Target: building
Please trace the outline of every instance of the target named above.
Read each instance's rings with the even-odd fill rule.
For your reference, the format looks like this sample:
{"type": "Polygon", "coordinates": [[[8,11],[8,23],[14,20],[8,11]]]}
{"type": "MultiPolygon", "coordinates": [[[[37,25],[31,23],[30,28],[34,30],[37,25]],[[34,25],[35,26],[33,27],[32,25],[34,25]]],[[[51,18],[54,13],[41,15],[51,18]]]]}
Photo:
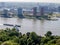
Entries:
{"type": "Polygon", "coordinates": [[[27,9],[25,10],[23,10],[23,15],[28,16],[33,16],[33,10],[27,9]]]}
{"type": "Polygon", "coordinates": [[[10,9],[9,14],[10,14],[14,17],[17,16],[18,12],[17,14],[17,9],[12,9],[14,8],[10,9]]]}
{"type": "Polygon", "coordinates": [[[37,14],[37,7],[34,7],[33,10],[33,16],[36,16],[37,14]]]}
{"type": "Polygon", "coordinates": [[[58,8],[58,12],[60,12],[60,5],[58,8]]]}
{"type": "Polygon", "coordinates": [[[17,10],[18,12],[18,16],[19,18],[23,18],[24,17],[23,14],[23,9],[22,8],[18,8],[17,10]]]}
{"type": "Polygon", "coordinates": [[[39,12],[40,14],[38,15],[43,16],[44,14],[44,7],[39,7],[39,12]]]}
{"type": "Polygon", "coordinates": [[[3,15],[4,17],[8,17],[8,9],[4,9],[3,11],[3,15]]]}

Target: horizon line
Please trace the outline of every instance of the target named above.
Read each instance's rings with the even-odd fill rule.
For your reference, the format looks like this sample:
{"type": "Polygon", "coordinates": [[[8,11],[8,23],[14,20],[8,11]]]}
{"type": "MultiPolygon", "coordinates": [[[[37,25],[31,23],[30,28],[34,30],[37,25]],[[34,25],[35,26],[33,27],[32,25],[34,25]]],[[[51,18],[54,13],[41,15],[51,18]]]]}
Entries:
{"type": "Polygon", "coordinates": [[[15,2],[11,1],[10,2],[8,1],[0,1],[0,3],[3,2],[7,3],[7,2],[11,3],[9,2],[18,3],[51,3],[60,4],[60,3],[52,2],[23,2],[13,1],[15,2]]]}

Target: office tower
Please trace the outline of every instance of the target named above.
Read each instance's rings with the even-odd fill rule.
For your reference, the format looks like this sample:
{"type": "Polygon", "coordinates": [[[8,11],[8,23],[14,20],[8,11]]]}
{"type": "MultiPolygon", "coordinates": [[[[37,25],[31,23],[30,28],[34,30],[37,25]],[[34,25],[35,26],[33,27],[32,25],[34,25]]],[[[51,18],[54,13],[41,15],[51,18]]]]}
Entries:
{"type": "Polygon", "coordinates": [[[60,12],[60,5],[58,8],[58,12],[60,12]]]}
{"type": "Polygon", "coordinates": [[[23,18],[24,16],[23,17],[23,12],[22,8],[18,8],[17,12],[18,10],[18,16],[19,18],[23,18]]]}
{"type": "Polygon", "coordinates": [[[44,15],[44,7],[39,7],[39,11],[41,17],[42,16],[44,15]]]}
{"type": "Polygon", "coordinates": [[[37,7],[34,7],[33,10],[33,16],[36,16],[37,14],[37,7]]]}
{"type": "Polygon", "coordinates": [[[3,11],[4,13],[4,17],[8,17],[8,9],[4,9],[3,11]]]}

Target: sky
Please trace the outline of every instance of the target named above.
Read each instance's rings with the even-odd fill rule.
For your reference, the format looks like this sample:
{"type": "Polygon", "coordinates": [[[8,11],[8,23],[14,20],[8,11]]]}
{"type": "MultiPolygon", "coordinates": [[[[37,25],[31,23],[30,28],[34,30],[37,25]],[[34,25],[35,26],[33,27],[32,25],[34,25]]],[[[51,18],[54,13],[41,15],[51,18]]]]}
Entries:
{"type": "Polygon", "coordinates": [[[60,3],[60,0],[0,0],[0,2],[42,2],[53,3],[60,3]]]}

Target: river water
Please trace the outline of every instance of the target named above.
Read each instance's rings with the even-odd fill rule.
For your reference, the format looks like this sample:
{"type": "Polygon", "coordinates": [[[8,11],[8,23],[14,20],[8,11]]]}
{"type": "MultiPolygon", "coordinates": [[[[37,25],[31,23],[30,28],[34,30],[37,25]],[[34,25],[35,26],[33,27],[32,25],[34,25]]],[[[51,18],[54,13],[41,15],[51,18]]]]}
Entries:
{"type": "Polygon", "coordinates": [[[31,19],[23,18],[25,19],[13,18],[1,18],[0,16],[0,29],[3,29],[9,27],[7,28],[11,28],[12,27],[1,25],[4,24],[13,24],[13,25],[17,24],[22,26],[18,29],[20,29],[20,32],[24,33],[23,34],[27,32],[35,32],[39,35],[44,35],[47,31],[51,31],[53,34],[54,35],[59,35],[60,37],[60,21],[59,17],[57,21],[42,20],[35,19],[31,19]]]}

